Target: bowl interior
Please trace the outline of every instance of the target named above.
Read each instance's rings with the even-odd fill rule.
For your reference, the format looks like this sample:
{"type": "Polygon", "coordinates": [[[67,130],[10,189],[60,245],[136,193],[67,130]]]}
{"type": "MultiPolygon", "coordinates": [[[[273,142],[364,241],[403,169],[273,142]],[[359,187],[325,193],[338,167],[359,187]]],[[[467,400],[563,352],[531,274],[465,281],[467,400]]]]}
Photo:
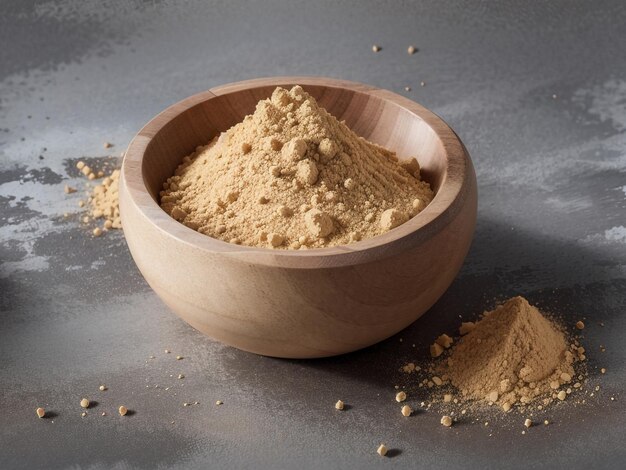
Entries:
{"type": "MultiPolygon", "coordinates": [[[[360,136],[396,152],[400,159],[416,157],[422,169],[422,177],[430,183],[434,193],[438,191],[446,177],[447,159],[441,140],[433,129],[420,116],[385,98],[368,90],[361,91],[335,86],[309,85],[302,84],[303,89],[313,96],[330,113],[340,120],[344,120],[349,127],[360,136]]],[[[154,200],[158,202],[158,195],[164,181],[173,174],[183,157],[193,152],[197,146],[207,144],[213,137],[242,121],[245,116],[254,112],[257,102],[271,95],[276,86],[261,86],[228,91],[218,95],[207,93],[206,99],[173,116],[163,127],[157,130],[144,153],[142,172],[145,185],[154,200]]],[[[297,84],[287,82],[279,86],[290,87],[297,84]]]]}

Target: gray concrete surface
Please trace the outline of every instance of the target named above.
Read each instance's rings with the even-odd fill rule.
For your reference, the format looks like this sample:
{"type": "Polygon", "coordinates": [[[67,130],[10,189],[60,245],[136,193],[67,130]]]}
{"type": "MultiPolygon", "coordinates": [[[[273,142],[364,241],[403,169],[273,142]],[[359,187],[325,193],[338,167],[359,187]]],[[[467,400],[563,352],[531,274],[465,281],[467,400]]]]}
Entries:
{"type": "Polygon", "coordinates": [[[623,468],[626,461],[625,426],[626,182],[626,6],[620,1],[582,2],[352,2],[50,1],[2,1],[0,19],[0,468],[468,468],[623,468]],[[84,184],[73,168],[78,158],[98,162],[119,153],[145,121],[171,103],[212,86],[248,78],[286,74],[309,74],[351,79],[394,90],[431,108],[454,126],[473,156],[479,183],[479,220],[473,247],[457,280],[432,310],[401,334],[367,350],[330,360],[286,361],[250,355],[208,340],[171,314],[149,289],[131,260],[121,232],[94,239],[79,221],[78,195],[65,196],[62,186],[84,184]],[[516,414],[490,419],[490,426],[468,420],[448,430],[439,425],[440,414],[425,410],[403,420],[393,399],[396,384],[411,390],[409,403],[418,408],[421,390],[396,370],[407,361],[423,358],[433,335],[456,327],[459,315],[470,319],[499,299],[518,293],[562,316],[568,325],[585,316],[590,375],[588,387],[602,387],[581,406],[563,405],[535,415],[553,422],[521,434],[523,416],[516,414]],[[99,403],[82,419],[78,403],[83,395],[99,403]],[[395,451],[384,460],[373,452],[381,440],[395,451]],[[39,421],[33,411],[40,404],[48,409],[52,418],[39,421]],[[120,403],[136,412],[123,419],[114,413],[120,403]],[[332,406],[339,397],[352,407],[340,414],[332,406]],[[405,53],[409,43],[420,49],[413,57],[405,53]],[[371,52],[373,42],[384,47],[378,55],[371,52]],[[116,147],[104,151],[102,142],[111,141],[116,147]],[[107,383],[109,391],[98,392],[98,384],[107,383]]]}

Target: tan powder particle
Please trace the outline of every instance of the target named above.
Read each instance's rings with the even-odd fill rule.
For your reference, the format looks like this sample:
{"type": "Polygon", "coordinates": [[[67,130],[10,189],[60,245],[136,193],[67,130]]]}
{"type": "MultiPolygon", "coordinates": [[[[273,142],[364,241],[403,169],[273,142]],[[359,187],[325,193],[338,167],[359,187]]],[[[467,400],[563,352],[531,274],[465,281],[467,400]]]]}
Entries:
{"type": "Polygon", "coordinates": [[[100,391],[106,391],[107,389],[108,388],[104,385],[100,385],[99,388],[100,391]]]}
{"type": "Polygon", "coordinates": [[[335,405],[335,408],[338,410],[343,410],[344,408],[344,402],[342,400],[338,400],[335,405]]]}
{"type": "Polygon", "coordinates": [[[409,55],[413,55],[418,50],[412,45],[411,45],[407,48],[407,52],[409,55]]]}
{"type": "Polygon", "coordinates": [[[378,45],[374,44],[372,47],[372,51],[376,53],[377,52],[379,52],[382,48],[378,45]]]}
{"type": "Polygon", "coordinates": [[[176,219],[201,233],[225,241],[238,240],[241,245],[285,249],[300,249],[344,245],[382,234],[404,222],[424,208],[434,197],[429,185],[421,180],[418,159],[399,160],[395,153],[363,139],[317,104],[316,100],[297,85],[290,90],[277,88],[270,98],[258,102],[255,112],[211,142],[185,158],[174,174],[164,182],[160,197],[161,207],[176,219]],[[282,243],[274,243],[263,235],[274,233],[283,238],[282,243]],[[415,200],[420,200],[417,210],[413,204],[415,200]]]}
{"type": "Polygon", "coordinates": [[[318,167],[314,161],[307,159],[298,162],[296,168],[296,177],[299,182],[303,184],[310,185],[314,185],[318,179],[319,173],[318,167]]]}
{"type": "Polygon", "coordinates": [[[530,428],[532,425],[532,421],[530,419],[526,419],[524,422],[524,425],[526,428],[530,428]]]}
{"type": "Polygon", "coordinates": [[[472,331],[475,327],[475,323],[473,322],[462,322],[460,327],[459,330],[459,334],[463,336],[467,334],[472,331]]]}
{"type": "Polygon", "coordinates": [[[276,233],[269,233],[267,237],[268,242],[270,246],[274,248],[278,247],[283,244],[285,238],[281,235],[276,233]]]}
{"type": "Polygon", "coordinates": [[[435,343],[430,346],[430,352],[431,356],[435,358],[440,356],[443,353],[444,349],[442,346],[437,343],[435,343]]]}
{"type": "Polygon", "coordinates": [[[80,400],[80,406],[84,408],[88,408],[90,405],[90,401],[88,399],[84,398],[80,400]]]}
{"type": "Polygon", "coordinates": [[[585,326],[585,325],[583,321],[577,321],[575,325],[575,327],[579,330],[583,330],[585,326]]]}
{"type": "Polygon", "coordinates": [[[334,227],[333,222],[329,215],[326,213],[317,209],[311,209],[305,213],[304,218],[306,227],[311,235],[317,238],[322,238],[326,237],[332,233],[334,227]]]}
{"type": "Polygon", "coordinates": [[[401,412],[403,416],[408,417],[412,414],[413,411],[411,407],[407,405],[405,405],[401,408],[401,412]]]}
{"type": "Polygon", "coordinates": [[[444,394],[443,401],[447,403],[452,401],[452,395],[450,394],[444,394]]]}
{"type": "Polygon", "coordinates": [[[394,208],[383,211],[380,220],[380,226],[384,231],[388,231],[404,223],[408,220],[408,216],[405,213],[394,208]]]}
{"type": "Polygon", "coordinates": [[[453,338],[452,338],[446,334],[442,334],[434,341],[438,344],[443,347],[447,349],[451,346],[453,342],[453,338]]]}
{"type": "Polygon", "coordinates": [[[403,391],[401,391],[396,394],[396,398],[395,396],[397,402],[402,402],[406,400],[407,396],[405,392],[403,391]]]}
{"type": "Polygon", "coordinates": [[[380,456],[384,456],[386,455],[388,451],[387,447],[383,444],[379,444],[381,445],[377,448],[377,452],[380,456]]]}
{"type": "Polygon", "coordinates": [[[118,409],[118,413],[122,416],[124,416],[128,413],[128,409],[125,406],[121,405],[118,409]]]}
{"type": "Polygon", "coordinates": [[[45,409],[41,407],[39,407],[36,409],[36,413],[39,418],[43,418],[45,415],[45,409]]]}
{"type": "Polygon", "coordinates": [[[440,423],[444,426],[448,427],[452,426],[453,422],[451,417],[446,415],[445,415],[441,418],[440,423]]]}
{"type": "Polygon", "coordinates": [[[562,401],[566,399],[567,395],[565,391],[562,390],[558,392],[557,397],[558,399],[562,401]]]}

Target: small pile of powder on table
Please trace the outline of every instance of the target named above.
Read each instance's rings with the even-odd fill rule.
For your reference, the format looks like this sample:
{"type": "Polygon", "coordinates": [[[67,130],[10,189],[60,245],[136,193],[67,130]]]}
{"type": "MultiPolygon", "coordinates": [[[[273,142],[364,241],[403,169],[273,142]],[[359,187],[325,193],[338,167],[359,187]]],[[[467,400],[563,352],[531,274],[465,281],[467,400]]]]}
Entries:
{"type": "Polygon", "coordinates": [[[165,182],[160,201],[163,209],[174,218],[200,233],[232,243],[273,248],[311,248],[347,244],[384,233],[407,221],[421,211],[434,197],[429,185],[421,180],[419,164],[415,158],[400,162],[393,152],[363,139],[317,104],[316,100],[298,85],[289,90],[278,87],[270,98],[259,102],[254,113],[210,143],[185,158],[172,177],[165,182]]]}
{"type": "Polygon", "coordinates": [[[521,297],[514,297],[490,312],[486,312],[481,320],[474,324],[464,323],[461,328],[461,334],[466,334],[451,349],[451,354],[439,367],[437,371],[461,392],[463,398],[499,404],[506,412],[514,403],[527,404],[540,397],[556,398],[560,387],[569,383],[574,376],[573,364],[577,360],[584,360],[584,355],[577,357],[568,347],[565,335],[557,326],[521,297]]]}

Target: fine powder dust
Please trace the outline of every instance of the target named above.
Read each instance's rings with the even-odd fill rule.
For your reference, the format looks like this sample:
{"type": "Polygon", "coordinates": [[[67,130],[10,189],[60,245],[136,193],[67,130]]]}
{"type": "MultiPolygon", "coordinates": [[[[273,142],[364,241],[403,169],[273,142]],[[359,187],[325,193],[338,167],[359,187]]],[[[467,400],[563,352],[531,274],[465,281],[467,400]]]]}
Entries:
{"type": "Polygon", "coordinates": [[[209,236],[233,243],[260,247],[302,249],[347,244],[384,233],[407,221],[421,211],[434,197],[428,183],[421,181],[419,164],[415,158],[400,162],[394,153],[360,137],[318,105],[316,101],[298,85],[289,90],[277,88],[270,98],[259,102],[254,113],[210,143],[184,159],[172,177],[168,178],[160,195],[162,208],[174,218],[189,227],[209,236]]]}
{"type": "Polygon", "coordinates": [[[562,331],[522,297],[514,297],[490,312],[486,312],[481,320],[470,328],[465,327],[465,334],[451,350],[451,354],[437,371],[462,393],[463,398],[483,400],[501,405],[506,411],[511,405],[528,403],[539,397],[557,398],[558,389],[572,381],[574,374],[573,363],[584,358],[583,351],[577,356],[576,350],[570,351],[566,338],[562,331]]]}

